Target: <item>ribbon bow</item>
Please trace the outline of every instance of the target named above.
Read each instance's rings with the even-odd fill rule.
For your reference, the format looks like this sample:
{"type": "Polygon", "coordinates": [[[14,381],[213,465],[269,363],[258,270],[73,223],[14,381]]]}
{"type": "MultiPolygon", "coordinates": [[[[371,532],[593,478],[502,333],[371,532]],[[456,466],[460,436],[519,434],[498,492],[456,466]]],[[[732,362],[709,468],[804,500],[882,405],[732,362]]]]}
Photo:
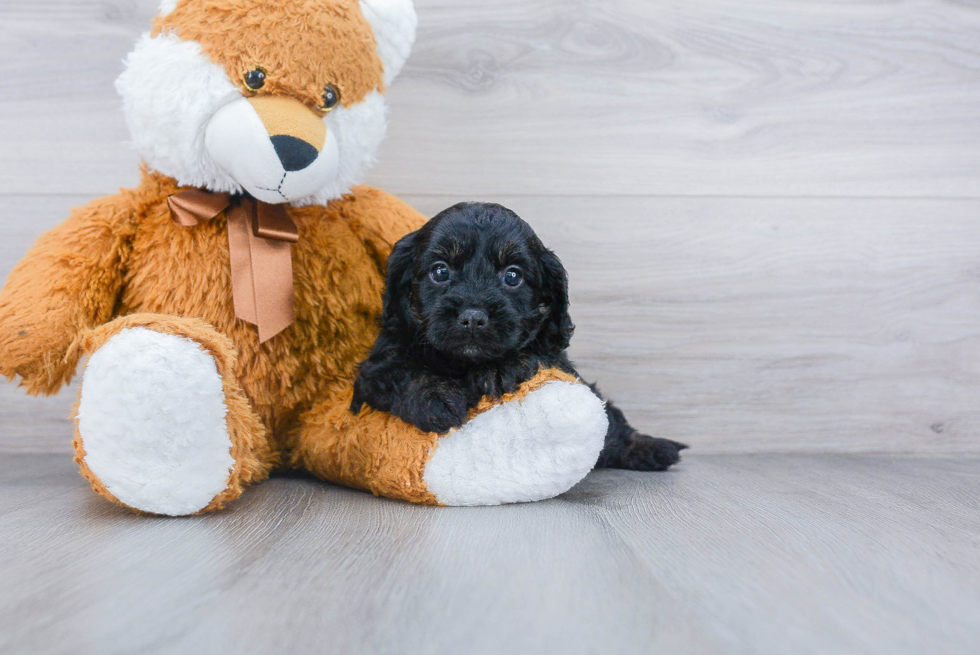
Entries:
{"type": "Polygon", "coordinates": [[[170,195],[167,200],[173,222],[186,227],[194,227],[215,218],[224,211],[227,217],[233,296],[236,317],[257,326],[260,344],[268,341],[289,326],[294,320],[291,244],[298,241],[298,230],[284,206],[262,202],[247,194],[233,196],[227,193],[215,193],[202,190],[189,190],[170,195]]]}

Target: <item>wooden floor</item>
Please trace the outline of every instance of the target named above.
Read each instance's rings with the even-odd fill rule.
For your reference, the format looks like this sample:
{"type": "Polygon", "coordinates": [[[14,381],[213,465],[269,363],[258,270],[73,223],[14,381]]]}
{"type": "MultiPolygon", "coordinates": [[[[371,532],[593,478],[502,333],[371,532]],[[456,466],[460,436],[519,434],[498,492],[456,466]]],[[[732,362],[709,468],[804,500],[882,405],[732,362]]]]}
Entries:
{"type": "Polygon", "coordinates": [[[468,653],[718,653],[773,654],[975,654],[980,638],[980,460],[855,456],[693,455],[669,474],[596,471],[572,491],[553,501],[496,508],[422,508],[304,479],[276,479],[252,489],[227,512],[202,518],[156,519],[136,517],[92,494],[68,457],[48,455],[0,455],[0,653],[468,653]]]}

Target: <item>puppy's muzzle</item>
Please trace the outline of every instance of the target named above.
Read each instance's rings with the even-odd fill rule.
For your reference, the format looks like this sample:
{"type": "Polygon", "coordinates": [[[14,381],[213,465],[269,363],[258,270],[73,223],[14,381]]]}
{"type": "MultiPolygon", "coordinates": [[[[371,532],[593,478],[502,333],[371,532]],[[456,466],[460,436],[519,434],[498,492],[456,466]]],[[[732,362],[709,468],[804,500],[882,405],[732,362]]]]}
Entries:
{"type": "Polygon", "coordinates": [[[327,129],[322,117],[298,100],[287,96],[259,96],[248,99],[267,131],[277,155],[285,171],[294,172],[306,169],[317,159],[326,142],[327,129]]]}

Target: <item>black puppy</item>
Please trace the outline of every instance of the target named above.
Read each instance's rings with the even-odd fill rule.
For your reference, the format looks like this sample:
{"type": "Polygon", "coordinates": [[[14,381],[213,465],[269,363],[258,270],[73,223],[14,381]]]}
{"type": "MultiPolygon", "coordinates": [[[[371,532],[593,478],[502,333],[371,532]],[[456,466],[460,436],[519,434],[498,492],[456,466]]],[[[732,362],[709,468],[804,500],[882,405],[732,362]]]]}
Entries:
{"type": "MultiPolygon", "coordinates": [[[[441,212],[417,232],[407,235],[396,244],[388,262],[381,331],[368,359],[361,364],[351,408],[356,414],[364,404],[395,415],[425,431],[443,433],[464,423],[468,412],[485,394],[496,398],[513,391],[543,368],[556,368],[577,375],[565,352],[575,327],[568,314],[567,275],[556,254],[545,248],[530,226],[511,211],[497,204],[463,203],[441,212]]],[[[597,466],[644,470],[663,470],[677,462],[685,445],[640,434],[628,424],[621,410],[607,402],[609,428],[597,466]]]]}

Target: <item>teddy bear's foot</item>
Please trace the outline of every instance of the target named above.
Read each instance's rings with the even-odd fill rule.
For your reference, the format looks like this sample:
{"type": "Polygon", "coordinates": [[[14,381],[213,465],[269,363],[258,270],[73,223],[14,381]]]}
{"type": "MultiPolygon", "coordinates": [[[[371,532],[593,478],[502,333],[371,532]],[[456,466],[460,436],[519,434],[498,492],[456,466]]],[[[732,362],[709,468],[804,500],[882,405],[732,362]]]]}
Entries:
{"type": "MultiPolygon", "coordinates": [[[[248,455],[229,424],[241,429],[241,417],[230,414],[227,381],[222,377],[215,356],[198,341],[180,334],[180,319],[173,319],[166,327],[170,334],[130,321],[132,325],[111,333],[91,356],[85,370],[77,408],[76,459],[97,492],[125,506],[147,513],[175,516],[195,514],[207,509],[215,509],[242,492],[242,462],[236,461],[236,453],[248,455]]],[[[240,415],[242,407],[233,407],[240,415]]]]}
{"type": "Polygon", "coordinates": [[[119,502],[140,511],[168,515],[188,515],[206,508],[214,498],[226,490],[233,465],[221,379],[212,357],[195,342],[185,337],[160,333],[138,326],[116,334],[92,356],[84,373],[78,410],[78,432],[84,444],[84,462],[119,502]]]}
{"type": "Polygon", "coordinates": [[[608,422],[603,402],[584,384],[565,381],[551,381],[524,396],[493,407],[475,416],[460,428],[439,439],[437,447],[425,467],[424,483],[440,504],[459,506],[493,505],[547,499],[563,493],[582,480],[595,465],[604,443],[608,422]]]}

